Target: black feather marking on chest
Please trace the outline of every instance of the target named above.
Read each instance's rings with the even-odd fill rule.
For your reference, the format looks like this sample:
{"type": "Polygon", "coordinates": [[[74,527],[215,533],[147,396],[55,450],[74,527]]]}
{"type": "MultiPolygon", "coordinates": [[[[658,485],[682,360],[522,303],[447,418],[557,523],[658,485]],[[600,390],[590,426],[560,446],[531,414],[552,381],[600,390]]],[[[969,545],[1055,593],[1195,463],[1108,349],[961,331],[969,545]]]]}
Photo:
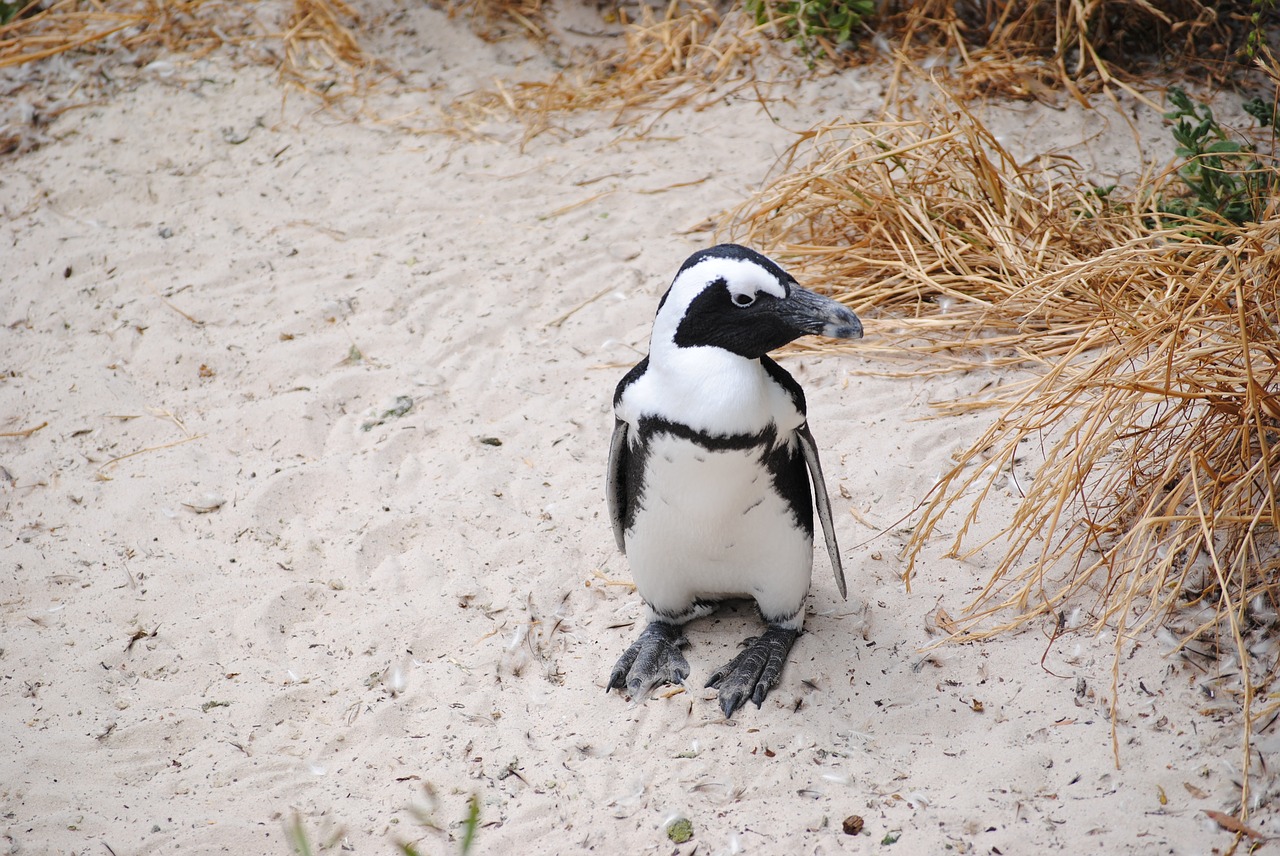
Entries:
{"type": "Polygon", "coordinates": [[[768,356],[763,356],[760,361],[772,381],[780,386],[788,393],[797,412],[803,416],[807,415],[807,409],[805,395],[803,389],[790,373],[768,356]]]}
{"type": "Polygon", "coordinates": [[[625,390],[629,386],[643,375],[647,371],[649,363],[649,357],[645,356],[640,362],[630,369],[624,377],[620,380],[615,389],[613,400],[613,406],[616,408],[620,403],[625,390]]]}
{"type": "MultiPolygon", "coordinates": [[[[632,436],[626,467],[627,498],[623,523],[626,531],[633,529],[636,515],[643,512],[650,457],[653,451],[655,437],[659,435],[671,436],[696,445],[710,453],[759,450],[758,464],[769,473],[773,490],[783,498],[792,514],[793,522],[812,537],[813,529],[812,496],[802,450],[798,443],[779,443],[774,424],[755,434],[710,434],[696,430],[686,425],[659,417],[642,417],[632,436]]],[[[733,497],[726,497],[726,501],[733,502],[733,497]]]]}

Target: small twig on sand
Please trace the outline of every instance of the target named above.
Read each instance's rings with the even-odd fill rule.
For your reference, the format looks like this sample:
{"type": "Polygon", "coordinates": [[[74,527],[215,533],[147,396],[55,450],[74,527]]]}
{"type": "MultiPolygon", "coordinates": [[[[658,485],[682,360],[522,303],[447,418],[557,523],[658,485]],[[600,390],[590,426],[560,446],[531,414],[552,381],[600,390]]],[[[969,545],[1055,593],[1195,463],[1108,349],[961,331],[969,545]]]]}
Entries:
{"type": "Polygon", "coordinates": [[[203,434],[194,435],[169,443],[144,448],[114,458],[101,465],[98,469],[97,474],[98,479],[106,480],[110,478],[104,470],[125,459],[146,453],[170,448],[203,438],[203,434]]]}
{"type": "Polygon", "coordinates": [[[204,322],[192,316],[178,307],[159,292],[155,292],[157,297],[167,306],[197,327],[204,327],[204,322]]]}
{"type": "Polygon", "coordinates": [[[557,328],[565,321],[577,312],[599,299],[612,290],[613,286],[607,286],[592,296],[581,302],[563,314],[544,325],[544,328],[557,328]]]}
{"type": "Polygon", "coordinates": [[[48,422],[44,421],[38,425],[30,428],[11,432],[0,432],[0,438],[27,438],[39,431],[48,426],[48,422]]]}

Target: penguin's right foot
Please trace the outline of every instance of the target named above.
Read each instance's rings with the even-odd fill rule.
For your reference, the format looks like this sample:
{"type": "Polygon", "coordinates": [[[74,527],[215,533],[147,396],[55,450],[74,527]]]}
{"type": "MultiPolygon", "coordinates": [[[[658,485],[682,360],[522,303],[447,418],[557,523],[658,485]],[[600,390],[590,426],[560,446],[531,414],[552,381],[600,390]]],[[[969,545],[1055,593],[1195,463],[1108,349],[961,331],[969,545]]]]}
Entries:
{"type": "Polygon", "coordinates": [[[682,684],[689,674],[689,666],[680,649],[687,644],[681,626],[656,621],[650,623],[635,642],[623,653],[611,673],[607,691],[624,689],[636,703],[646,697],[653,688],[661,684],[682,684]]]}

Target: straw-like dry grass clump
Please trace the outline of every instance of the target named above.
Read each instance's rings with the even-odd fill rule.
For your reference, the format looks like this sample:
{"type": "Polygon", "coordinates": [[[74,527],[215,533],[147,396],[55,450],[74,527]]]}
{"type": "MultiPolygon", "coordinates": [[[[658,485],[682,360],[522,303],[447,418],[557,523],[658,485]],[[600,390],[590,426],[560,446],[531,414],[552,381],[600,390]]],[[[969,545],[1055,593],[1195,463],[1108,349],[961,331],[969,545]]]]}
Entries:
{"type": "Polygon", "coordinates": [[[218,50],[230,49],[260,60],[268,51],[259,49],[261,28],[254,11],[228,0],[120,0],[110,3],[92,3],[74,0],[57,0],[48,4],[33,3],[0,27],[0,156],[31,150],[48,140],[47,125],[62,112],[93,101],[106,91],[150,71],[164,76],[173,72],[172,55],[200,58],[218,50]]]}
{"type": "Polygon", "coordinates": [[[858,309],[880,319],[882,355],[906,351],[937,360],[931,371],[1001,370],[1005,377],[980,399],[951,402],[950,411],[993,408],[998,416],[925,498],[907,550],[910,570],[926,544],[950,526],[950,554],[965,555],[995,544],[1002,557],[957,629],[961,639],[984,635],[1042,619],[1057,627],[1068,605],[1086,603],[1095,628],[1116,627],[1120,645],[1137,630],[1194,602],[1216,607],[1188,636],[1225,637],[1244,667],[1241,704],[1248,715],[1259,683],[1275,678],[1276,645],[1250,653],[1250,627],[1274,634],[1280,584],[1280,218],[1273,205],[1262,222],[1236,227],[1158,219],[1154,202],[1173,188],[1154,180],[1125,199],[1093,189],[1070,160],[1046,158],[1020,165],[975,117],[954,105],[919,120],[819,127],[799,143],[778,178],[734,216],[733,236],[772,248],[858,309]],[[997,490],[1017,497],[1017,512],[992,542],[973,544],[969,532],[987,497],[997,490]]]}
{"type": "Polygon", "coordinates": [[[526,124],[526,140],[558,125],[568,113],[581,110],[606,110],[615,114],[615,125],[634,120],[641,112],[650,123],[669,111],[726,91],[734,84],[748,85],[754,81],[753,62],[763,43],[751,37],[753,26],[739,10],[722,15],[714,6],[697,0],[687,5],[679,0],[672,0],[659,18],[646,6],[641,6],[641,20],[626,28],[623,47],[600,57],[574,64],[549,81],[495,82],[495,88],[470,94],[453,103],[450,113],[457,127],[475,126],[490,116],[513,117],[526,124]]]}
{"type": "Polygon", "coordinates": [[[341,0],[298,0],[277,4],[247,4],[226,0],[120,0],[90,3],[83,0],[57,0],[45,8],[34,7],[0,27],[0,69],[28,65],[63,55],[86,57],[113,55],[122,62],[141,67],[167,53],[195,60],[221,49],[237,49],[251,61],[279,64],[284,80],[323,93],[334,86],[339,73],[352,80],[373,65],[361,48],[358,36],[359,18],[353,8],[341,0]]]}
{"type": "MultiPolygon", "coordinates": [[[[294,0],[250,5],[224,0],[119,0],[89,3],[84,0],[56,0],[51,6],[0,25],[0,68],[30,65],[64,54],[87,66],[91,57],[109,58],[141,68],[166,53],[196,59],[225,47],[247,53],[250,60],[279,66],[282,81],[328,98],[363,93],[376,75],[391,71],[363,48],[363,29],[371,25],[348,0],[294,0]]],[[[722,92],[727,82],[751,83],[752,61],[765,41],[751,38],[752,24],[740,11],[723,14],[704,0],[674,0],[659,14],[646,4],[640,6],[641,20],[625,27],[622,46],[602,56],[578,57],[550,81],[496,82],[493,88],[460,98],[448,112],[453,129],[468,129],[494,116],[522,120],[531,136],[556,126],[571,111],[605,109],[628,121],[643,110],[650,119],[714,92],[722,92]]],[[[547,35],[543,0],[466,0],[448,8],[467,17],[482,37],[497,38],[511,21],[519,32],[541,40],[547,35]]]]}
{"type": "MultiPolygon", "coordinates": [[[[845,45],[795,34],[794,38],[808,54],[816,51],[840,62],[858,63],[875,54],[851,49],[855,44],[874,44],[878,53],[897,52],[945,77],[953,94],[967,99],[989,95],[1055,102],[1065,93],[1083,101],[1088,93],[1113,84],[1142,84],[1154,68],[1167,74],[1194,71],[1219,86],[1234,85],[1255,59],[1269,60],[1276,18],[1272,0],[1230,0],[1216,4],[1202,0],[1099,0],[1047,3],[1024,0],[925,0],[921,2],[892,1],[875,4],[875,13],[859,23],[845,45]]],[[[841,0],[810,0],[800,6],[805,16],[821,19],[850,6],[841,0]]],[[[789,20],[785,12],[797,5],[791,0],[749,0],[764,18],[789,20]]],[[[796,33],[794,22],[781,31],[796,33]]]]}
{"type": "Polygon", "coordinates": [[[945,335],[948,348],[968,331],[981,332],[983,349],[1012,348],[1029,335],[1040,336],[1039,353],[1068,348],[1082,329],[1078,323],[1063,327],[1064,308],[1079,304],[1079,293],[1034,286],[1049,272],[1083,264],[1113,247],[1148,234],[1139,214],[1111,206],[1077,175],[1069,159],[1044,157],[1029,165],[1019,164],[990,131],[960,106],[919,119],[830,125],[805,133],[784,161],[778,178],[734,214],[734,233],[794,257],[840,291],[844,300],[863,310],[877,308],[912,317],[911,336],[945,335]],[[991,312],[993,306],[1012,307],[1016,301],[1020,312],[991,312]]]}
{"type": "Polygon", "coordinates": [[[442,4],[451,16],[460,15],[468,21],[473,31],[483,39],[491,41],[501,39],[515,32],[540,40],[547,38],[546,13],[547,9],[544,0],[456,0],[442,4]]]}
{"type": "Polygon", "coordinates": [[[376,67],[376,63],[363,50],[358,34],[361,21],[355,9],[343,0],[293,0],[291,13],[281,38],[284,54],[281,70],[282,79],[303,89],[323,94],[343,94],[334,90],[341,80],[347,82],[351,91],[359,91],[366,83],[362,74],[376,67]]]}
{"type": "Polygon", "coordinates": [[[1043,3],[1030,0],[1000,0],[978,3],[961,0],[926,0],[922,2],[890,2],[881,23],[889,30],[901,33],[905,44],[939,45],[962,51],[978,48],[1050,59],[1066,77],[1077,78],[1092,72],[1106,80],[1113,67],[1135,71],[1152,64],[1171,61],[1218,69],[1234,61],[1238,52],[1264,48],[1254,41],[1267,24],[1270,4],[1241,0],[1208,3],[1203,0],[1092,0],[1086,3],[1043,3]]]}
{"type": "Polygon", "coordinates": [[[149,58],[161,50],[203,56],[225,45],[244,42],[259,26],[241,4],[229,4],[220,0],[136,0],[112,3],[87,3],[76,0],[58,0],[47,7],[17,16],[0,28],[0,69],[38,61],[71,51],[118,50],[129,52],[150,51],[149,58]]]}

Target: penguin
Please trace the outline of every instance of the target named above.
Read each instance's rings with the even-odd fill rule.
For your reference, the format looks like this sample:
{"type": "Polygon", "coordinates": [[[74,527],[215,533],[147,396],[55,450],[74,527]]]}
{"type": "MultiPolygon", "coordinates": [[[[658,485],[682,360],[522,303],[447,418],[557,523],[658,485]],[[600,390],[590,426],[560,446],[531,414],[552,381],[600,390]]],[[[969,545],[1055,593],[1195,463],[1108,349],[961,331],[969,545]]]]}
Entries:
{"type": "Polygon", "coordinates": [[[657,307],[648,355],[618,382],[613,401],[615,419],[607,470],[607,503],[617,546],[626,555],[637,590],[646,607],[647,627],[615,664],[607,685],[640,700],[661,683],[682,684],[689,674],[684,626],[728,599],[753,599],[766,626],[762,634],[747,639],[741,652],[711,675],[705,686],[717,688],[720,709],[727,720],[749,699],[758,707],[777,682],[804,621],[804,606],[811,582],[815,502],[840,595],[846,597],[846,586],[816,444],[807,424],[805,396],[800,384],[767,353],[807,334],[855,340],[863,335],[861,320],[844,305],[801,287],[782,267],[757,251],[735,244],[722,244],[694,253],[683,264],[657,307]]]}

